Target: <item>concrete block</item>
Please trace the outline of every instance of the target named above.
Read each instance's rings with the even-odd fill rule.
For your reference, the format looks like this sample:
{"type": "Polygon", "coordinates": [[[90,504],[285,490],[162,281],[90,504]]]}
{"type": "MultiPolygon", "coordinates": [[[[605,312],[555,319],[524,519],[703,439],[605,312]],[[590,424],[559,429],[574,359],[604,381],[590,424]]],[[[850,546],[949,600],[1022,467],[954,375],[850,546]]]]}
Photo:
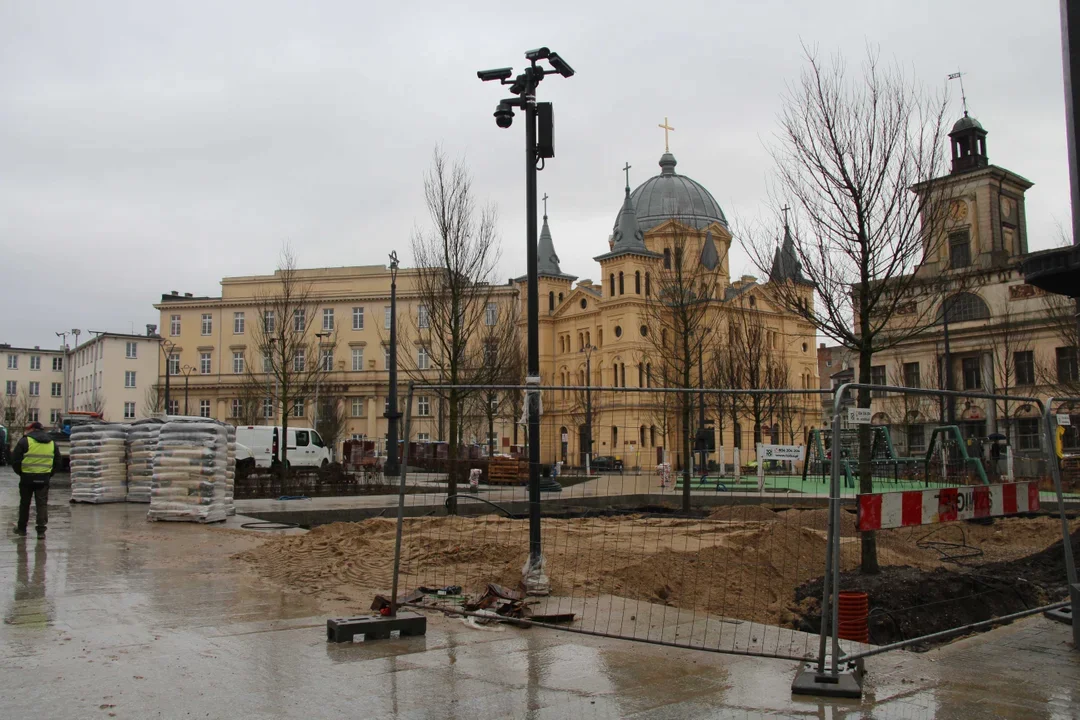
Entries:
{"type": "Polygon", "coordinates": [[[399,631],[399,637],[426,635],[426,616],[410,612],[399,612],[396,617],[384,616],[364,616],[348,618],[332,618],[327,620],[327,641],[337,643],[352,642],[356,635],[362,635],[365,641],[377,639],[389,639],[393,631],[399,631]]]}

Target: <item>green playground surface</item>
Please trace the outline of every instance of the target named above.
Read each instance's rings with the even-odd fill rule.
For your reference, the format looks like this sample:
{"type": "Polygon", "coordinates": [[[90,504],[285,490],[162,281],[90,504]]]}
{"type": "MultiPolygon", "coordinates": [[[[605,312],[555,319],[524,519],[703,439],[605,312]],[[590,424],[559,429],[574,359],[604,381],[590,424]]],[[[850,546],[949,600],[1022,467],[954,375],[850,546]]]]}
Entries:
{"type": "MultiPolygon", "coordinates": [[[[804,481],[800,475],[765,475],[764,494],[828,494],[828,479],[820,476],[810,476],[804,481]]],[[[692,478],[690,486],[692,490],[723,492],[757,493],[759,479],[754,475],[744,475],[736,482],[730,475],[724,476],[710,475],[706,478],[692,478]]],[[[935,487],[953,487],[953,483],[933,483],[929,485],[924,481],[900,479],[889,477],[874,477],[874,493],[929,489],[935,487]]],[[[841,496],[852,497],[858,494],[857,488],[846,487],[841,477],[841,496]]],[[[1050,501],[1057,497],[1054,492],[1040,492],[1040,499],[1050,501]]],[[[1080,493],[1064,493],[1067,498],[1080,498],[1080,493]]],[[[680,477],[674,487],[681,489],[682,483],[680,477]]]]}

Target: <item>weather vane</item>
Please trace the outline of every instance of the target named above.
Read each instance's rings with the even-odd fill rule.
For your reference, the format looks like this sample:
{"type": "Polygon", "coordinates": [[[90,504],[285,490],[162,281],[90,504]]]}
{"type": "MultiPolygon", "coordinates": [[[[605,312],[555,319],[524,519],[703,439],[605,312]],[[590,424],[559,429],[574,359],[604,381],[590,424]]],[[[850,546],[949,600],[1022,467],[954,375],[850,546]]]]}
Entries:
{"type": "Polygon", "coordinates": [[[953,79],[959,80],[960,84],[963,110],[966,117],[968,114],[966,103],[966,98],[962,78],[963,73],[958,70],[956,73],[948,74],[947,81],[955,80],[953,79]]]}

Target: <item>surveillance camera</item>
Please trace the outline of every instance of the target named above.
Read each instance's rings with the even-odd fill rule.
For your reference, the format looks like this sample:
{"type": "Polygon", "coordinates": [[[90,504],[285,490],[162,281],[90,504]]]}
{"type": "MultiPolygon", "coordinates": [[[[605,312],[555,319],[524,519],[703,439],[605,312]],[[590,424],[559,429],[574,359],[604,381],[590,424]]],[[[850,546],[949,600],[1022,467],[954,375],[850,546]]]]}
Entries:
{"type": "Polygon", "coordinates": [[[504,102],[500,102],[494,114],[497,126],[501,128],[508,128],[512,125],[514,114],[513,108],[508,104],[504,102]]]}
{"type": "Polygon", "coordinates": [[[537,49],[528,51],[525,53],[525,57],[529,60],[534,62],[538,60],[544,59],[549,57],[550,51],[547,47],[542,47],[537,49]]]}
{"type": "Polygon", "coordinates": [[[502,80],[512,77],[513,71],[511,67],[477,71],[478,78],[483,81],[502,80]]]}
{"type": "Polygon", "coordinates": [[[548,57],[549,62],[556,71],[560,73],[563,77],[568,78],[574,75],[575,71],[555,52],[551,52],[548,57]]]}

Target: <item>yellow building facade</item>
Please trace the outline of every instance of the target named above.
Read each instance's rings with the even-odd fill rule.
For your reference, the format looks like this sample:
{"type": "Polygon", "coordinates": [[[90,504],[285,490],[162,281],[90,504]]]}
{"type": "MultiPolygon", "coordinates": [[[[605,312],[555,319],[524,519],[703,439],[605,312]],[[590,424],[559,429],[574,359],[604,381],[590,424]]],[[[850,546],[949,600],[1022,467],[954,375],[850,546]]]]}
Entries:
{"type": "MultiPolygon", "coordinates": [[[[777,252],[770,282],[760,283],[747,275],[731,281],[728,255],[732,238],[724,213],[706,188],[676,171],[675,156],[665,152],[660,162],[661,172],[631,191],[628,182],[610,239],[597,241],[596,280],[578,278],[562,270],[546,210],[538,245],[541,381],[545,386],[590,386],[597,389],[592,424],[592,454],[620,458],[625,467],[651,467],[664,457],[676,463],[680,425],[667,409],[657,408],[659,393],[634,393],[633,389],[663,387],[663,347],[656,336],[667,332],[655,307],[671,273],[692,265],[709,304],[709,343],[703,343],[702,372],[693,374],[693,387],[710,376],[705,371],[730,335],[730,316],[750,317],[760,326],[769,356],[782,359],[790,388],[818,388],[814,329],[773,302],[769,284],[801,280],[790,239],[777,252]]],[[[186,379],[190,406],[221,420],[231,420],[251,362],[257,361],[251,328],[259,312],[257,298],[276,291],[281,274],[222,279],[220,297],[195,297],[174,292],[164,295],[158,305],[163,339],[175,345],[171,381],[174,410],[186,379]]],[[[323,382],[340,387],[349,419],[344,437],[385,438],[387,422],[383,415],[388,387],[390,272],[384,265],[300,270],[297,277],[309,286],[319,309],[309,321],[331,334],[333,369],[323,382]]],[[[586,446],[580,391],[559,389],[544,392],[541,444],[543,461],[579,464],[586,446]]],[[[421,370],[423,348],[415,341],[422,311],[415,270],[401,269],[397,276],[399,339],[401,399],[409,381],[436,377],[421,370]]],[[[491,288],[490,308],[483,321],[497,323],[513,317],[525,338],[525,277],[491,288]]],[[[434,394],[418,389],[413,401],[410,440],[440,440],[445,430],[434,394]]],[[[525,442],[519,403],[503,403],[493,430],[500,450],[525,442]]],[[[806,428],[817,423],[819,400],[800,395],[789,429],[801,444],[806,428]]],[[[753,446],[745,440],[750,424],[741,422],[741,440],[731,424],[716,436],[719,445],[743,444],[743,459],[752,458],[753,446]]],[[[461,439],[482,444],[487,440],[487,425],[474,418],[466,421],[461,439]]],[[[764,420],[764,441],[776,440],[776,418],[764,420]]],[[[717,410],[707,403],[706,427],[717,428],[717,410]]]]}

